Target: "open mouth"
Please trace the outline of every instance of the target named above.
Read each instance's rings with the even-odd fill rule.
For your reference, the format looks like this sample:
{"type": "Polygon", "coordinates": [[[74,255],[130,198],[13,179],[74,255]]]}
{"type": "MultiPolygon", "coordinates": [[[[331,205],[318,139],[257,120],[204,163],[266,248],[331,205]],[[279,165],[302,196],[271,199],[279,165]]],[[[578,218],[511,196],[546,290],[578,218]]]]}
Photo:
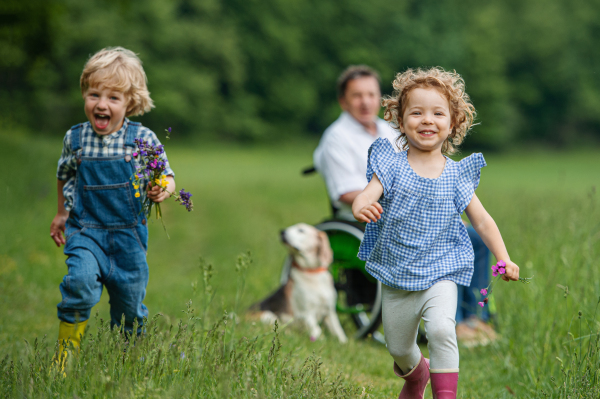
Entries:
{"type": "Polygon", "coordinates": [[[95,118],[94,122],[96,128],[102,130],[106,128],[109,124],[110,120],[110,116],[102,114],[94,114],[95,118]]]}

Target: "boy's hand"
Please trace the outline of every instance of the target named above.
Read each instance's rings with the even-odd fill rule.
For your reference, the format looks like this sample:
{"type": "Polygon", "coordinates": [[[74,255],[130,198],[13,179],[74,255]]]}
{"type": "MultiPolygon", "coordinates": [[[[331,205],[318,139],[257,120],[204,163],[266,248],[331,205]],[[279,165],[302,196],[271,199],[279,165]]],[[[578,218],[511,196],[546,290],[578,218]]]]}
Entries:
{"type": "Polygon", "coordinates": [[[380,219],[383,212],[383,208],[381,206],[378,202],[374,202],[371,204],[366,205],[359,210],[354,216],[357,220],[363,222],[370,223],[371,221],[376,222],[380,219]]]}
{"type": "Polygon", "coordinates": [[[513,262],[509,260],[504,262],[506,263],[505,270],[506,270],[505,274],[501,275],[501,278],[506,281],[511,281],[509,280],[515,281],[519,280],[519,267],[513,262]]]}
{"type": "Polygon", "coordinates": [[[151,199],[153,202],[158,203],[162,202],[167,198],[171,195],[166,191],[162,191],[164,190],[159,186],[152,186],[151,187],[150,182],[147,187],[147,197],[151,199]]]}
{"type": "Polygon", "coordinates": [[[147,197],[155,203],[159,203],[170,197],[171,193],[175,192],[175,181],[171,175],[165,177],[168,183],[168,184],[165,190],[158,185],[152,186],[151,183],[148,183],[147,190],[147,197]]]}
{"type": "Polygon", "coordinates": [[[66,242],[64,235],[65,227],[66,222],[68,218],[68,213],[65,215],[61,214],[57,214],[54,218],[51,224],[50,231],[50,235],[53,240],[58,247],[65,244],[66,242]]]}

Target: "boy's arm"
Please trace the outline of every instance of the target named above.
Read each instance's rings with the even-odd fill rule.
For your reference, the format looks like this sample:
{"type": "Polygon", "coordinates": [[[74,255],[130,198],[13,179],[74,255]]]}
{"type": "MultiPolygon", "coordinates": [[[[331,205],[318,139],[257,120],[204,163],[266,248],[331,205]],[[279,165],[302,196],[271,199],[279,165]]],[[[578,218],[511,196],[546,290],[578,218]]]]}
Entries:
{"type": "Polygon", "coordinates": [[[170,195],[175,193],[176,187],[175,181],[173,175],[169,175],[165,178],[168,183],[165,190],[158,186],[152,186],[148,182],[147,191],[147,195],[153,202],[158,203],[162,202],[170,196],[170,195]]]}
{"type": "Polygon", "coordinates": [[[481,237],[488,248],[494,255],[497,261],[502,260],[506,263],[506,273],[501,277],[506,281],[513,280],[515,281],[519,279],[519,268],[515,263],[511,261],[499,230],[495,222],[485,209],[476,195],[474,194],[472,199],[465,211],[473,227],[481,237]]]}
{"type": "Polygon", "coordinates": [[[363,222],[370,223],[371,221],[376,222],[381,218],[381,214],[383,210],[381,206],[377,201],[382,195],[384,190],[382,185],[376,174],[374,173],[372,178],[365,189],[361,193],[357,195],[352,205],[352,211],[356,220],[363,222]]]}
{"type": "Polygon", "coordinates": [[[65,209],[64,205],[65,197],[64,199],[63,189],[67,181],[57,179],[57,194],[58,200],[57,209],[57,213],[52,222],[50,228],[50,235],[58,247],[67,243],[63,234],[65,230],[65,225],[67,220],[69,216],[69,212],[65,209]]]}

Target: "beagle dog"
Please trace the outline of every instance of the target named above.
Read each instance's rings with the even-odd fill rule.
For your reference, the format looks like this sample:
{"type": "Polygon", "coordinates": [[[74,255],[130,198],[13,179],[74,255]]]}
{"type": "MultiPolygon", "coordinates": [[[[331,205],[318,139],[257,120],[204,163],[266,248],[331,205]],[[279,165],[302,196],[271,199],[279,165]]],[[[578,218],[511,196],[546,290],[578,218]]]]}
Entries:
{"type": "Polygon", "coordinates": [[[319,324],[323,322],[332,334],[336,336],[341,343],[347,343],[347,338],[340,324],[336,311],[337,292],[334,287],[333,278],[328,268],[334,258],[327,235],[309,224],[299,223],[281,231],[281,240],[288,250],[292,258],[289,280],[274,293],[259,303],[252,306],[249,310],[259,312],[262,322],[274,322],[275,318],[285,323],[293,318],[294,322],[304,326],[309,331],[311,341],[318,339],[322,332],[319,324]]]}

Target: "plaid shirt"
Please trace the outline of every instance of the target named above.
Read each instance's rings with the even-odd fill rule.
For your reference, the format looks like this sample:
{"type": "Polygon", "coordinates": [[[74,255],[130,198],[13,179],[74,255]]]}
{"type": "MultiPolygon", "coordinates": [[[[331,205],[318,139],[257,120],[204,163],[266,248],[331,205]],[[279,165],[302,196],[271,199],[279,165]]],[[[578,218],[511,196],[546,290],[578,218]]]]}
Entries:
{"type": "MultiPolygon", "coordinates": [[[[99,157],[116,156],[128,154],[132,153],[132,147],[124,148],[125,134],[129,121],[126,117],[122,126],[117,132],[105,136],[101,136],[95,133],[89,122],[84,123],[81,131],[82,151],[82,157],[99,157]]],[[[73,204],[73,198],[75,194],[75,177],[77,169],[77,162],[76,155],[71,149],[71,130],[68,130],[64,138],[62,153],[58,162],[57,175],[58,180],[66,181],[63,189],[63,193],[65,200],[64,206],[67,211],[71,211],[73,204]]],[[[155,146],[161,144],[153,131],[141,125],[137,137],[150,143],[155,146]]],[[[166,163],[165,174],[174,176],[174,173],[170,167],[165,153],[163,153],[163,159],[166,163]]],[[[147,181],[144,185],[140,185],[140,190],[143,196],[147,181]]],[[[136,169],[140,166],[136,157],[134,159],[136,169]]]]}
{"type": "Polygon", "coordinates": [[[380,220],[368,224],[358,254],[359,258],[366,261],[366,270],[384,284],[393,288],[411,291],[426,290],[438,281],[449,280],[464,286],[469,286],[473,271],[474,252],[467,231],[460,216],[471,201],[480,179],[480,169],[486,165],[483,156],[477,152],[457,163],[447,158],[443,172],[438,178],[430,179],[418,176],[409,165],[406,151],[396,153],[388,140],[378,139],[369,150],[367,177],[369,182],[375,172],[384,189],[380,202],[384,212],[380,220]]]}

